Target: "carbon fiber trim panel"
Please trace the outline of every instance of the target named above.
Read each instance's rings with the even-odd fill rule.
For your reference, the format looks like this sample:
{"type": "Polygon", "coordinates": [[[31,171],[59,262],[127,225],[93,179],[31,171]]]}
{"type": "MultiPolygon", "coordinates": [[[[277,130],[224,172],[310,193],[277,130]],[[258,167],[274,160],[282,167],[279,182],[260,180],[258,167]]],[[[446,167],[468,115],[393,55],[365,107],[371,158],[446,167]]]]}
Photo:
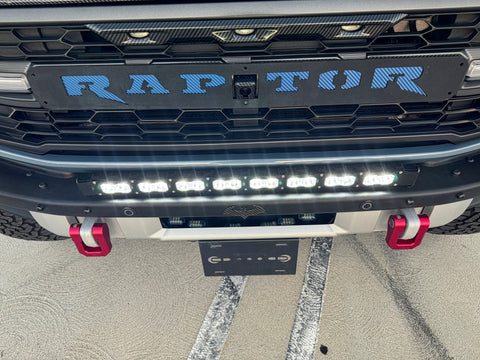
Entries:
{"type": "MultiPolygon", "coordinates": [[[[128,11],[123,11],[123,6],[116,6],[106,2],[104,6],[64,6],[52,8],[47,6],[21,7],[19,1],[12,2],[2,1],[3,8],[0,24],[18,26],[36,24],[44,24],[61,23],[65,24],[116,21],[122,22],[131,21],[148,21],[188,19],[212,18],[233,18],[295,16],[315,16],[319,14],[327,15],[377,13],[404,12],[420,12],[471,11],[480,9],[479,0],[426,0],[422,1],[414,0],[371,0],[366,3],[357,0],[323,1],[320,8],[318,0],[300,0],[296,1],[256,1],[248,2],[248,6],[243,2],[222,2],[194,4],[183,3],[175,4],[148,4],[137,2],[128,6],[128,11]]],[[[32,1],[32,4],[41,5],[54,5],[50,2],[32,1]]],[[[118,5],[127,4],[122,1],[118,5]]],[[[68,4],[74,4],[73,0],[68,4]]]]}
{"type": "Polygon", "coordinates": [[[372,15],[321,17],[277,18],[209,20],[195,21],[160,22],[91,24],[87,25],[88,28],[109,41],[117,45],[126,45],[164,44],[184,39],[212,40],[217,39],[223,42],[258,42],[272,39],[271,31],[275,37],[302,35],[309,35],[313,38],[335,39],[350,38],[367,38],[374,37],[382,33],[408,15],[404,14],[377,14],[372,15]],[[346,24],[362,25],[359,30],[350,32],[342,30],[341,26],[346,24]],[[128,33],[145,32],[150,34],[143,39],[133,39],[128,33]],[[252,34],[244,35],[237,35],[234,30],[247,29],[255,30],[252,34]]]}

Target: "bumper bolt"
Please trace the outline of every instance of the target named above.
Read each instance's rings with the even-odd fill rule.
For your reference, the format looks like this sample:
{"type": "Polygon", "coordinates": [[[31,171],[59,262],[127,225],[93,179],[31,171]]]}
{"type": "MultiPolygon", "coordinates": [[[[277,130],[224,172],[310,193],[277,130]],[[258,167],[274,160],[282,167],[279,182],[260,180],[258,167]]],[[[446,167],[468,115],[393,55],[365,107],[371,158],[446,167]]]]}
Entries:
{"type": "Polygon", "coordinates": [[[463,193],[459,193],[456,195],[457,199],[465,199],[465,194],[463,193]]]}
{"type": "Polygon", "coordinates": [[[413,199],[409,199],[406,201],[407,205],[410,205],[408,206],[414,205],[415,201],[413,199]]]}
{"type": "Polygon", "coordinates": [[[33,176],[33,172],[31,171],[27,171],[25,174],[26,177],[30,177],[33,176]]]}
{"type": "Polygon", "coordinates": [[[474,163],[475,161],[475,159],[470,157],[471,158],[467,158],[467,162],[470,163],[474,163]]]}
{"type": "Polygon", "coordinates": [[[93,211],[89,208],[86,208],[82,211],[86,214],[89,214],[93,211]]]}
{"type": "Polygon", "coordinates": [[[456,176],[460,176],[461,175],[461,171],[458,169],[456,169],[452,171],[452,175],[456,176]]]}
{"type": "Polygon", "coordinates": [[[41,183],[39,183],[38,187],[41,189],[45,189],[47,188],[47,184],[43,182],[41,183]]]}
{"type": "Polygon", "coordinates": [[[361,209],[364,210],[369,210],[373,208],[373,203],[370,201],[366,201],[361,204],[361,209]]]}
{"type": "Polygon", "coordinates": [[[127,207],[123,209],[123,213],[125,216],[129,216],[130,217],[134,215],[134,210],[132,208],[128,207],[127,207]]]}
{"type": "Polygon", "coordinates": [[[39,204],[36,206],[36,210],[39,211],[43,211],[45,207],[43,206],[45,205],[39,204]]]}

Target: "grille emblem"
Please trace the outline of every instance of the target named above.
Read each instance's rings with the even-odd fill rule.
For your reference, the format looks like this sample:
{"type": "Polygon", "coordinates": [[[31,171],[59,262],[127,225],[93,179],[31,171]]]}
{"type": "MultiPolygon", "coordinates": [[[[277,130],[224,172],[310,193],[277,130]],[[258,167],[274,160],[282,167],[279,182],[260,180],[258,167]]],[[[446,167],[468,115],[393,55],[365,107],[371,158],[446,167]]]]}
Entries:
{"type": "Polygon", "coordinates": [[[244,220],[251,216],[256,216],[267,213],[266,212],[266,211],[263,207],[256,205],[251,205],[247,206],[232,206],[228,207],[224,210],[223,214],[227,216],[238,216],[244,219],[244,220]]]}

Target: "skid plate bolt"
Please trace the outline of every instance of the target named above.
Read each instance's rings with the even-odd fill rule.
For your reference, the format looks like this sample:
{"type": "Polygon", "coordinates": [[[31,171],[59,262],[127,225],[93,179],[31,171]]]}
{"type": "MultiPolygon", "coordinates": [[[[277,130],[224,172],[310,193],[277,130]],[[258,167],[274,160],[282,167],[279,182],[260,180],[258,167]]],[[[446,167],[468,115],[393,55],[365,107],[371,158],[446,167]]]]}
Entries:
{"type": "Polygon", "coordinates": [[[25,176],[29,177],[33,176],[33,172],[31,171],[27,171],[25,175],[25,176]]]}
{"type": "Polygon", "coordinates": [[[459,200],[464,199],[465,199],[465,194],[463,193],[459,193],[456,195],[457,199],[461,199],[459,200]]]}
{"type": "Polygon", "coordinates": [[[86,214],[89,214],[93,211],[89,208],[86,208],[82,211],[86,214]]]}
{"type": "Polygon", "coordinates": [[[406,201],[408,203],[406,204],[410,206],[414,205],[415,201],[413,199],[409,199],[406,201]]]}
{"type": "Polygon", "coordinates": [[[38,187],[41,189],[45,189],[47,188],[47,184],[43,182],[41,183],[39,183],[38,187]]]}
{"type": "Polygon", "coordinates": [[[474,163],[475,161],[475,159],[470,157],[471,158],[467,158],[467,162],[470,163],[474,163]]]}
{"type": "Polygon", "coordinates": [[[452,174],[455,176],[459,176],[461,175],[461,171],[458,169],[456,169],[452,171],[452,174]]]}
{"type": "Polygon", "coordinates": [[[43,211],[45,207],[43,207],[45,206],[41,204],[37,204],[36,209],[38,211],[43,211]]]}

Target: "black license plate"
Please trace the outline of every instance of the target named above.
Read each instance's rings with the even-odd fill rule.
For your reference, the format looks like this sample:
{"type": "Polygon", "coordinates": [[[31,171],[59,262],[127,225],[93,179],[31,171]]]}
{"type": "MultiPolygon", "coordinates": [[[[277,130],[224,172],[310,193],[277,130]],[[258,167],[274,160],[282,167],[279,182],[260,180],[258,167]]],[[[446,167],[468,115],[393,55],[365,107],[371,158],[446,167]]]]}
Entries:
{"type": "Polygon", "coordinates": [[[47,108],[56,110],[155,109],[203,109],[258,108],[350,104],[366,104],[441,101],[452,97],[464,79],[468,63],[461,54],[375,58],[362,60],[326,60],[259,62],[244,64],[213,63],[129,65],[120,64],[62,65],[33,65],[27,74],[34,94],[47,108]]]}
{"type": "Polygon", "coordinates": [[[205,274],[207,276],[259,275],[278,275],[295,274],[297,261],[298,247],[299,240],[295,239],[289,239],[287,240],[247,240],[199,241],[200,250],[205,274]]]}

